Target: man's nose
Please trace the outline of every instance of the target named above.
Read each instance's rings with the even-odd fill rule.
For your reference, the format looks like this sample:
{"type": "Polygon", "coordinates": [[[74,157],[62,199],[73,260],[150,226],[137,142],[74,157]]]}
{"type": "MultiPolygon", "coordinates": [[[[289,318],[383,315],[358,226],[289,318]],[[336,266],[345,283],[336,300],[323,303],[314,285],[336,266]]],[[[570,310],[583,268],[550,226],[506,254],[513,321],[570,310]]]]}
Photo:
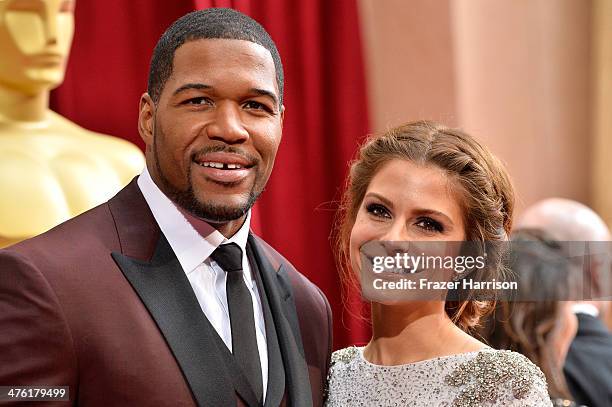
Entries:
{"type": "Polygon", "coordinates": [[[221,104],[217,107],[213,121],[207,126],[207,131],[208,137],[212,140],[217,140],[222,141],[228,144],[236,144],[245,142],[249,138],[249,134],[245,127],[240,114],[240,107],[229,102],[227,103],[221,104]]]}

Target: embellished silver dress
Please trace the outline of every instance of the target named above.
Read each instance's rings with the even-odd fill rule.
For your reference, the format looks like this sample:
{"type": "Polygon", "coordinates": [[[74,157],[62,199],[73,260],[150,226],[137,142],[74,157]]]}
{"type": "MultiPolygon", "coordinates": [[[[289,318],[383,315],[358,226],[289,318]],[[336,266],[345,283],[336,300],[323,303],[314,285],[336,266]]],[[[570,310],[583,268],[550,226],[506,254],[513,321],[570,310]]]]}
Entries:
{"type": "Polygon", "coordinates": [[[446,407],[455,406],[460,407],[521,406],[531,407],[552,406],[547,390],[545,378],[540,369],[519,353],[503,350],[484,349],[479,351],[431,359],[404,365],[392,366],[375,365],[363,359],[363,347],[350,347],[334,352],[328,379],[328,393],[326,406],[332,407],[361,406],[374,407],[383,406],[446,407]]]}

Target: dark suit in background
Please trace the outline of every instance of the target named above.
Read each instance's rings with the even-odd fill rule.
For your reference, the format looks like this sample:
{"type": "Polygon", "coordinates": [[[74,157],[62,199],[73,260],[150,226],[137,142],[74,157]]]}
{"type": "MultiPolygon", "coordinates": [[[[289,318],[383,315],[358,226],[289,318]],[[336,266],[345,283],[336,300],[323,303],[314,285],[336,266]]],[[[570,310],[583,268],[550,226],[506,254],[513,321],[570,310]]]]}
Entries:
{"type": "Polygon", "coordinates": [[[576,403],[592,407],[612,407],[612,335],[604,324],[599,318],[578,312],[578,330],[576,336],[572,342],[565,361],[564,372],[569,389],[575,399],[576,403]]]}

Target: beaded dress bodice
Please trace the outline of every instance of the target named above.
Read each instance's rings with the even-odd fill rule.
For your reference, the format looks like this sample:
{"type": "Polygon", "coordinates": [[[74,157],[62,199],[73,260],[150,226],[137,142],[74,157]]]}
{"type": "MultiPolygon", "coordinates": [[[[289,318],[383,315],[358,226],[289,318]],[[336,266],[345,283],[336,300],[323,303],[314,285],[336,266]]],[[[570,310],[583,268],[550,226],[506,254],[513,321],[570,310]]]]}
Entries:
{"type": "Polygon", "coordinates": [[[543,373],[523,355],[511,351],[487,349],[474,352],[441,357],[399,366],[386,366],[374,365],[363,358],[363,348],[349,347],[333,353],[328,383],[328,396],[326,405],[330,407],[345,406],[406,406],[465,407],[520,406],[532,407],[551,406],[543,373]]]}

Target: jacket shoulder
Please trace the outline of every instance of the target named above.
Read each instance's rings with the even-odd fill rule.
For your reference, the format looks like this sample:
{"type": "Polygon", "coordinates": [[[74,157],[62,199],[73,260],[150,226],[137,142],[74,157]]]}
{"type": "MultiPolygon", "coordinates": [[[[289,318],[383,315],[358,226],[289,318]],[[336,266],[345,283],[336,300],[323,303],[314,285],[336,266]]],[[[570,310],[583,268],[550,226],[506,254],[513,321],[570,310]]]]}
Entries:
{"type": "Polygon", "coordinates": [[[38,257],[70,257],[79,253],[88,253],[103,241],[112,247],[114,242],[118,248],[118,240],[115,225],[107,203],[104,203],[55,227],[44,233],[9,247],[12,251],[23,254],[33,260],[38,257]]]}
{"type": "MultiPolygon", "coordinates": [[[[275,270],[281,269],[285,271],[289,277],[294,291],[304,291],[322,298],[323,302],[326,304],[327,300],[321,290],[304,275],[295,268],[292,263],[283,256],[275,249],[259,236],[252,234],[256,242],[263,251],[266,256],[275,270]]],[[[299,292],[293,294],[299,295],[299,292]]]]}
{"type": "MultiPolygon", "coordinates": [[[[147,207],[135,179],[108,201],[97,206],[39,235],[9,247],[14,251],[23,254],[33,260],[42,259],[52,264],[57,261],[72,263],[76,260],[101,254],[105,255],[113,251],[123,252],[122,248],[124,244],[120,241],[121,229],[136,230],[136,235],[144,235],[142,224],[154,223],[147,216],[147,207]]],[[[140,242],[148,236],[140,236],[136,239],[140,242]]]]}

